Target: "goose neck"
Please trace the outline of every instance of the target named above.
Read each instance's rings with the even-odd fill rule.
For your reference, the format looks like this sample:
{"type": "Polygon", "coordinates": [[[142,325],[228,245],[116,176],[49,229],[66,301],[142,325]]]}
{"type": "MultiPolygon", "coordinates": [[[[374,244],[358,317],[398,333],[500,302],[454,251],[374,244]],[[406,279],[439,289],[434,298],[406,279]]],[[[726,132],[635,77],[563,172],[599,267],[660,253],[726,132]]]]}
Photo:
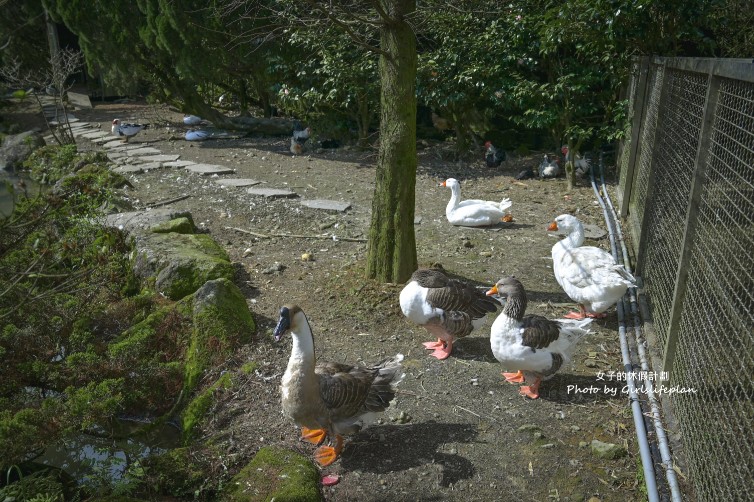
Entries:
{"type": "Polygon", "coordinates": [[[569,248],[574,248],[579,247],[583,244],[585,236],[584,235],[584,230],[582,225],[576,225],[570,232],[562,241],[565,246],[569,248]]]}
{"type": "Polygon", "coordinates": [[[503,313],[510,318],[518,321],[522,320],[526,311],[527,303],[527,297],[521,292],[517,292],[508,296],[506,303],[503,309],[503,313]]]}
{"type": "Polygon", "coordinates": [[[292,345],[291,356],[289,362],[289,366],[293,365],[309,369],[313,372],[315,365],[315,351],[313,337],[311,330],[307,322],[304,322],[294,330],[291,331],[292,339],[292,345]]]}

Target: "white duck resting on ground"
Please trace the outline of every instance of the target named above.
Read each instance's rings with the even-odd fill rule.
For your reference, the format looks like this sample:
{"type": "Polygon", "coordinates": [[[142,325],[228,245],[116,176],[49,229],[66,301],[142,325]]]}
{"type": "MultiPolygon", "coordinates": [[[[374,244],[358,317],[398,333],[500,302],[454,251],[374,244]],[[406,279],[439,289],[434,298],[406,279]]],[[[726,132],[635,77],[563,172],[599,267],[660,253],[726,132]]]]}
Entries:
{"type": "Polygon", "coordinates": [[[573,349],[578,341],[590,332],[586,327],[593,319],[573,320],[551,320],[539,315],[525,315],[527,303],[526,291],[520,281],[511,276],[500,280],[486,294],[497,295],[506,298],[505,306],[491,327],[491,349],[496,359],[510,372],[501,373],[509,383],[530,383],[518,389],[521,395],[535,399],[539,398],[539,386],[542,380],[549,379],[560,369],[569,362],[573,349]]]}
{"type": "Polygon", "coordinates": [[[115,119],[112,121],[111,132],[112,134],[119,137],[125,141],[123,142],[127,142],[130,137],[134,136],[142,130],[147,128],[150,126],[146,125],[125,123],[121,123],[120,119],[115,119]]]}
{"type": "Polygon", "coordinates": [[[428,332],[437,337],[437,342],[426,342],[422,345],[433,351],[430,355],[441,360],[449,357],[455,340],[466,336],[483,324],[486,313],[497,311],[499,303],[487,297],[483,292],[472,285],[456,279],[449,278],[440,269],[419,269],[413,273],[411,278],[400,294],[400,303],[402,311],[411,321],[424,327],[428,332]]]}
{"type": "Polygon", "coordinates": [[[339,456],[343,447],[343,436],[357,433],[375,420],[377,414],[387,409],[395,396],[395,387],[404,377],[401,365],[404,356],[399,354],[370,367],[333,363],[315,363],[314,341],[309,323],[303,311],[296,305],[287,305],[280,308],[280,317],[274,332],[274,339],[278,342],[287,331],[291,332],[293,342],[290,358],[282,380],[281,391],[283,412],[302,428],[302,438],[319,446],[329,437],[330,444],[321,446],[315,451],[315,459],[322,466],[331,465],[339,456]]]}
{"type": "Polygon", "coordinates": [[[446,216],[449,222],[454,225],[474,227],[494,225],[501,222],[506,216],[505,211],[511,207],[512,203],[510,199],[506,198],[499,202],[471,199],[461,201],[460,184],[455,178],[450,178],[440,184],[443,186],[451,188],[452,195],[446,209],[446,216]]]}
{"type": "Polygon", "coordinates": [[[568,235],[553,246],[552,253],[554,275],[557,281],[569,297],[579,305],[580,313],[572,312],[566,315],[565,318],[580,319],[587,317],[606,317],[602,313],[619,300],[629,287],[636,287],[636,280],[623,265],[619,265],[610,253],[596,247],[582,245],[584,241],[584,229],[582,224],[576,217],[566,214],[561,214],[548,227],[549,231],[564,230],[568,235]]]}

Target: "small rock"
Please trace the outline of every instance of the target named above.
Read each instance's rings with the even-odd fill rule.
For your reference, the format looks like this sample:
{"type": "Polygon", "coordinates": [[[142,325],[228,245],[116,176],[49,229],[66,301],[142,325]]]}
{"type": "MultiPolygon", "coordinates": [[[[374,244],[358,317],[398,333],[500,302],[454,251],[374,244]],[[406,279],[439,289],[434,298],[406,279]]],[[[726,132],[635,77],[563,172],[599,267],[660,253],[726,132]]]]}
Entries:
{"type": "Polygon", "coordinates": [[[277,262],[275,262],[272,266],[262,271],[263,274],[269,274],[282,272],[286,267],[283,265],[277,262]]]}
{"type": "Polygon", "coordinates": [[[580,448],[584,448],[588,446],[590,444],[585,441],[581,441],[580,440],[579,445],[580,448]]]}
{"type": "Polygon", "coordinates": [[[247,257],[252,254],[253,254],[253,252],[251,248],[246,248],[243,253],[243,257],[247,257]]]}
{"type": "Polygon", "coordinates": [[[606,443],[595,439],[591,443],[591,451],[596,457],[606,459],[616,459],[624,457],[627,453],[626,449],[622,446],[610,443],[606,443]]]}
{"type": "Polygon", "coordinates": [[[301,260],[304,261],[313,261],[313,255],[310,253],[306,252],[301,255],[301,260]]]}
{"type": "Polygon", "coordinates": [[[463,245],[467,248],[473,248],[474,246],[474,245],[471,241],[467,240],[465,240],[463,245]]]}
{"type": "Polygon", "coordinates": [[[541,445],[540,448],[546,449],[550,449],[555,447],[555,444],[553,443],[546,443],[548,444],[541,445]]]}
{"type": "Polygon", "coordinates": [[[490,257],[492,256],[492,252],[488,251],[483,251],[479,253],[480,256],[485,257],[490,257]]]}
{"type": "Polygon", "coordinates": [[[571,431],[573,432],[577,432],[581,430],[579,426],[575,425],[572,425],[570,428],[571,431]]]}
{"type": "Polygon", "coordinates": [[[520,426],[517,430],[520,432],[526,432],[539,431],[540,427],[534,424],[525,424],[520,426]]]}
{"type": "Polygon", "coordinates": [[[595,359],[593,359],[589,358],[584,361],[584,365],[587,367],[594,368],[598,366],[598,365],[595,359]]]}
{"type": "Polygon", "coordinates": [[[537,431],[533,433],[533,438],[536,439],[542,439],[545,437],[543,433],[539,431],[537,431]]]}

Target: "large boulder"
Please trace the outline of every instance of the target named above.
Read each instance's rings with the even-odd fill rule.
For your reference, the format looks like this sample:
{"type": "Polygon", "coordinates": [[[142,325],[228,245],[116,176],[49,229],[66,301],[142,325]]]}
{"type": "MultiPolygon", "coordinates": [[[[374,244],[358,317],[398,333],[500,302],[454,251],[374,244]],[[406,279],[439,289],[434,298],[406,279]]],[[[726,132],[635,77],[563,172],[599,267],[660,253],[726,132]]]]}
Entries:
{"type": "Polygon", "coordinates": [[[29,157],[34,150],[45,145],[43,137],[38,130],[33,130],[14,135],[7,136],[0,147],[0,169],[13,170],[20,167],[24,160],[29,157]]]}
{"type": "Polygon", "coordinates": [[[222,362],[241,345],[250,342],[256,326],[243,294],[233,282],[224,278],[206,282],[192,297],[192,309],[193,325],[190,344],[186,357],[185,388],[192,391],[198,383],[205,369],[222,362]]]}

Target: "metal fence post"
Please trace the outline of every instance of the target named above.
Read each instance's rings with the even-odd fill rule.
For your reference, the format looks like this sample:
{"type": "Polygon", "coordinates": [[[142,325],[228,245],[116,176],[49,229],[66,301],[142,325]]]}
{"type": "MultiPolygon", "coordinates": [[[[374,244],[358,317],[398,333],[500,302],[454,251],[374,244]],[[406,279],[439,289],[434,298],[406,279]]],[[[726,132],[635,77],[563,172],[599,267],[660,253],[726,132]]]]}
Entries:
{"type": "Polygon", "coordinates": [[[629,210],[629,204],[639,149],[641,126],[643,123],[646,112],[645,99],[646,95],[649,70],[649,57],[643,57],[640,64],[638,80],[635,92],[633,107],[633,114],[629,147],[629,156],[626,167],[627,171],[625,179],[622,196],[620,202],[620,217],[625,218],[629,210]]]}
{"type": "Polygon", "coordinates": [[[685,224],[681,250],[676,276],[667,332],[666,342],[663,353],[662,371],[668,376],[673,366],[679,335],[678,331],[686,293],[690,259],[697,225],[699,206],[706,176],[706,169],[710,148],[712,130],[717,107],[721,78],[714,74],[718,63],[711,63],[709,70],[707,93],[705,99],[704,117],[701,125],[700,138],[697,148],[685,224]]]}

